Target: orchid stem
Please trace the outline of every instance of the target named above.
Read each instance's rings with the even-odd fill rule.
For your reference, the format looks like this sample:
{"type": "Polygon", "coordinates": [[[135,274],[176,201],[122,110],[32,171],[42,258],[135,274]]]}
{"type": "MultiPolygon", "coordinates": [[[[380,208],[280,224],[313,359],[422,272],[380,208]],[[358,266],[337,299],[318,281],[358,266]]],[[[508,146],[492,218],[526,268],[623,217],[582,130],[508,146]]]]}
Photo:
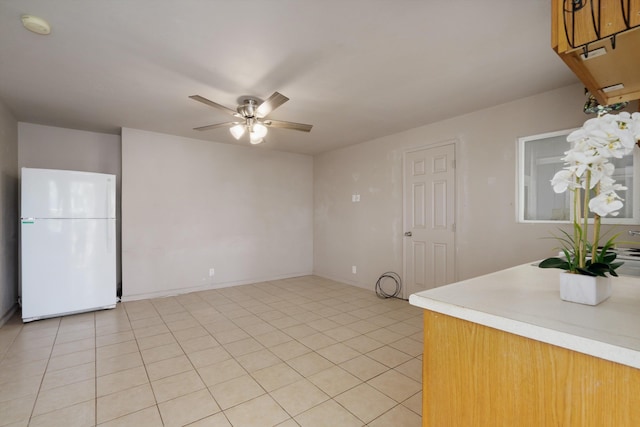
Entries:
{"type": "MultiPolygon", "coordinates": [[[[573,202],[574,206],[574,243],[575,267],[583,267],[581,264],[581,260],[583,259],[582,252],[582,239],[580,227],[581,213],[581,191],[579,187],[577,187],[573,190],[574,192],[574,198],[573,202]]],[[[577,271],[571,271],[575,273],[577,271]]]]}
{"type": "MultiPolygon", "coordinates": [[[[592,262],[594,262],[597,258],[599,244],[599,240],[600,230],[601,219],[600,215],[594,213],[594,237],[592,249],[592,262]]],[[[601,186],[600,181],[596,187],[596,196],[600,194],[601,186]]]]}
{"type": "Polygon", "coordinates": [[[582,268],[586,267],[586,259],[588,236],[588,219],[590,192],[591,171],[587,169],[586,173],[583,206],[583,227],[582,238],[580,243],[582,248],[581,253],[581,258],[580,263],[582,268]]]}

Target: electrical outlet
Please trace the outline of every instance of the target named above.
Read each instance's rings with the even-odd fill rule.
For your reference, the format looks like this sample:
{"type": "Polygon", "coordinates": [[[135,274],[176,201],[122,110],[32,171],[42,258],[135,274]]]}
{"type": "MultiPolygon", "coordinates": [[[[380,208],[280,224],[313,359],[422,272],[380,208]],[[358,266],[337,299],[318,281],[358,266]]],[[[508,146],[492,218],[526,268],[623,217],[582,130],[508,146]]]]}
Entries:
{"type": "Polygon", "coordinates": [[[358,194],[353,194],[352,197],[352,202],[360,202],[360,195],[358,194]]]}
{"type": "Polygon", "coordinates": [[[215,273],[215,269],[214,268],[210,268],[209,271],[209,277],[213,277],[215,273]]]}
{"type": "Polygon", "coordinates": [[[356,266],[352,266],[352,274],[357,274],[357,268],[356,266]]]}

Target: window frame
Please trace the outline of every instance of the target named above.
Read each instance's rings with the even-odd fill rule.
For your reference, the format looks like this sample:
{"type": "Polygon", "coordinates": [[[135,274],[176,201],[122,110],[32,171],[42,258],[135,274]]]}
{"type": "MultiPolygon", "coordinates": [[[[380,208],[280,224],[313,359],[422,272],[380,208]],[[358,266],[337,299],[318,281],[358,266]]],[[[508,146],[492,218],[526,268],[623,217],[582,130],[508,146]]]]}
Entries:
{"type": "MultiPolygon", "coordinates": [[[[555,220],[525,219],[526,185],[527,180],[524,174],[525,170],[526,155],[525,144],[532,142],[562,136],[567,136],[577,128],[563,130],[527,136],[518,138],[516,142],[517,148],[516,189],[517,194],[516,213],[517,222],[531,224],[539,223],[548,224],[568,224],[573,222],[574,215],[572,199],[574,195],[570,192],[567,193],[567,199],[569,210],[569,220],[555,220]]],[[[633,225],[640,225],[640,149],[635,148],[632,154],[633,158],[633,175],[632,179],[633,185],[632,190],[633,194],[629,194],[627,190],[620,196],[627,201],[630,196],[633,201],[632,216],[629,218],[619,218],[611,216],[601,218],[601,223],[606,224],[633,225]]],[[[563,152],[570,149],[570,143],[566,142],[567,145],[563,152]]],[[[548,190],[553,191],[550,182],[548,190]]],[[[563,162],[558,158],[559,163],[563,162]]],[[[588,221],[591,223],[592,219],[588,221]]]]}

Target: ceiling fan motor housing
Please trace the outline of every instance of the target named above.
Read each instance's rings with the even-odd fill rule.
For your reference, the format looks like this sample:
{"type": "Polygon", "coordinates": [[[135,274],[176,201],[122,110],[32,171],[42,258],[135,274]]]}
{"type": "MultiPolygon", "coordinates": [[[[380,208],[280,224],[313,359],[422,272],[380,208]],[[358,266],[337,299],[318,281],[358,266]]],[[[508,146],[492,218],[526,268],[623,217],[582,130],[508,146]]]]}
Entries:
{"type": "Polygon", "coordinates": [[[255,112],[258,106],[257,100],[253,99],[245,99],[243,104],[238,106],[237,110],[239,114],[246,118],[251,118],[255,117],[255,112]]]}

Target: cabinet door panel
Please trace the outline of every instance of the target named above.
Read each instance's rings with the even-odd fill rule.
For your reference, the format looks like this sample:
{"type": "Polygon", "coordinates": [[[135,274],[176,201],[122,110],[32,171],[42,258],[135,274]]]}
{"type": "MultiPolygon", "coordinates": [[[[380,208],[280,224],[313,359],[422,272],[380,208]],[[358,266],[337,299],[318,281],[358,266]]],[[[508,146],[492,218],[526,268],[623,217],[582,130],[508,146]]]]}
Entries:
{"type": "Polygon", "coordinates": [[[463,426],[467,427],[496,426],[572,426],[591,427],[614,426],[640,426],[640,406],[637,401],[640,394],[640,370],[611,362],[430,311],[425,311],[424,320],[423,391],[423,426],[463,426]]]}

